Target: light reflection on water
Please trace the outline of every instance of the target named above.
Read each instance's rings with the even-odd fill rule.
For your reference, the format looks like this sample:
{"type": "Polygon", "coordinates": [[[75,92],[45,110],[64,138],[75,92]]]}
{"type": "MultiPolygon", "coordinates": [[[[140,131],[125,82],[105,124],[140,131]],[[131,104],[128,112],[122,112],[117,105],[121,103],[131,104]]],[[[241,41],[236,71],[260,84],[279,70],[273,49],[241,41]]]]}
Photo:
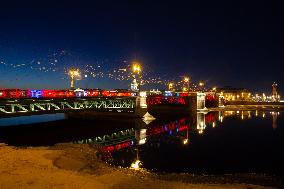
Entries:
{"type": "MultiPolygon", "coordinates": [[[[113,121],[109,120],[91,120],[67,118],[63,120],[46,123],[42,128],[38,123],[28,127],[26,126],[0,127],[0,142],[4,142],[12,145],[52,145],[56,143],[63,142],[88,143],[93,145],[100,146],[101,151],[99,155],[102,159],[112,164],[124,167],[132,167],[136,169],[143,168],[156,171],[175,172],[212,173],[249,172],[255,172],[277,174],[284,175],[283,163],[284,155],[281,153],[284,143],[283,113],[279,112],[251,111],[223,111],[221,112],[195,113],[185,117],[175,118],[164,120],[155,120],[149,123],[145,123],[141,119],[135,120],[122,119],[113,121]]],[[[39,117],[37,121],[46,121],[46,116],[39,117]]],[[[64,118],[64,114],[55,115],[56,118],[64,118]]],[[[23,122],[18,120],[13,122],[15,123],[23,122]]],[[[33,115],[29,119],[34,119],[33,115]]]]}
{"type": "MultiPolygon", "coordinates": [[[[135,128],[135,132],[129,140],[118,142],[119,136],[115,137],[111,136],[109,140],[115,139],[116,143],[104,145],[100,156],[103,160],[112,164],[136,169],[143,168],[156,171],[177,172],[216,173],[247,172],[257,172],[283,175],[283,167],[281,162],[284,157],[280,149],[283,147],[284,141],[283,127],[277,132],[278,122],[280,118],[280,112],[240,111],[225,111],[220,112],[198,113],[189,117],[177,119],[173,121],[161,124],[152,124],[147,128],[139,129],[135,128]]],[[[96,144],[97,140],[93,139],[86,142],[96,144]]],[[[282,124],[284,120],[281,118],[282,124]]],[[[82,139],[81,143],[85,143],[82,139]]]]}

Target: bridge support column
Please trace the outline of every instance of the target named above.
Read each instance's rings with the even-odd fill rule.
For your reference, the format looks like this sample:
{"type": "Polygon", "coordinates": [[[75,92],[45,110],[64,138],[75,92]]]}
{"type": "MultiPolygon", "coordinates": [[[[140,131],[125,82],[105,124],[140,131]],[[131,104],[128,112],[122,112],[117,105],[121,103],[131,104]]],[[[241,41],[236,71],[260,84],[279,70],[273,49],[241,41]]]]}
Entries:
{"type": "Polygon", "coordinates": [[[220,95],[218,99],[218,107],[224,107],[224,96],[222,95],[220,95]]]}
{"type": "Polygon", "coordinates": [[[199,110],[205,110],[206,108],[205,102],[205,98],[206,94],[204,93],[196,92],[192,92],[194,93],[190,93],[188,99],[189,97],[188,101],[189,105],[189,109],[191,112],[199,110]]]}
{"type": "Polygon", "coordinates": [[[207,95],[204,93],[197,93],[197,110],[202,110],[206,109],[205,101],[205,97],[207,95]]]}
{"type": "Polygon", "coordinates": [[[142,117],[140,118],[144,117],[144,116],[147,112],[147,108],[146,97],[139,97],[139,95],[136,99],[135,115],[138,117],[142,117]]]}

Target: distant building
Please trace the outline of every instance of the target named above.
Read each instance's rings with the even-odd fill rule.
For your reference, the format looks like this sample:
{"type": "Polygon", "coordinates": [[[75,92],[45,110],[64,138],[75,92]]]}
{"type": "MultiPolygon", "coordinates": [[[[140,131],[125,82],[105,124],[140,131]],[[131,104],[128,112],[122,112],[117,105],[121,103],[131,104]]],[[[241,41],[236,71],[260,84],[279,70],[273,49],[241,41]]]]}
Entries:
{"type": "Polygon", "coordinates": [[[247,90],[243,88],[235,88],[229,87],[225,87],[223,88],[216,88],[216,93],[223,98],[224,98],[225,101],[250,101],[251,99],[251,93],[247,90]]]}

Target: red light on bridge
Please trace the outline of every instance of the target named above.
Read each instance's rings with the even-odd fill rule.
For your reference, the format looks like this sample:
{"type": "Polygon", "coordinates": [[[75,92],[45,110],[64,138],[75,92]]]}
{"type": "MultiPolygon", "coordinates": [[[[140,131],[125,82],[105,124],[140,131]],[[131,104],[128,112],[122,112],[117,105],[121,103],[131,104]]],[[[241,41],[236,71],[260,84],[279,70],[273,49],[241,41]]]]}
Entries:
{"type": "Polygon", "coordinates": [[[109,146],[104,147],[103,150],[106,151],[111,152],[117,150],[119,150],[125,148],[130,147],[132,143],[131,141],[127,141],[127,142],[120,143],[115,145],[109,146]]]}

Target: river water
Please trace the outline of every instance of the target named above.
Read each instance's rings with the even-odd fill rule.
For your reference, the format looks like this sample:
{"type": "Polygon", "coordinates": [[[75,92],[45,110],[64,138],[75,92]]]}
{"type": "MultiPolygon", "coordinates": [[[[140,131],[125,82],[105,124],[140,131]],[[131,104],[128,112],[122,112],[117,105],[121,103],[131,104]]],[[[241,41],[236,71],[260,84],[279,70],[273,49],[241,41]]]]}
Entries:
{"type": "Polygon", "coordinates": [[[165,172],[209,174],[252,173],[259,173],[284,176],[284,154],[283,150],[284,140],[284,112],[244,111],[226,111],[220,112],[197,113],[183,117],[164,118],[159,120],[123,119],[122,118],[116,119],[82,119],[66,117],[62,114],[39,116],[33,116],[18,118],[10,118],[0,119],[0,143],[5,143],[16,146],[48,146],[63,142],[86,143],[100,147],[99,157],[109,163],[123,167],[130,167],[136,164],[136,168],[139,167],[156,172],[165,172]]]}

